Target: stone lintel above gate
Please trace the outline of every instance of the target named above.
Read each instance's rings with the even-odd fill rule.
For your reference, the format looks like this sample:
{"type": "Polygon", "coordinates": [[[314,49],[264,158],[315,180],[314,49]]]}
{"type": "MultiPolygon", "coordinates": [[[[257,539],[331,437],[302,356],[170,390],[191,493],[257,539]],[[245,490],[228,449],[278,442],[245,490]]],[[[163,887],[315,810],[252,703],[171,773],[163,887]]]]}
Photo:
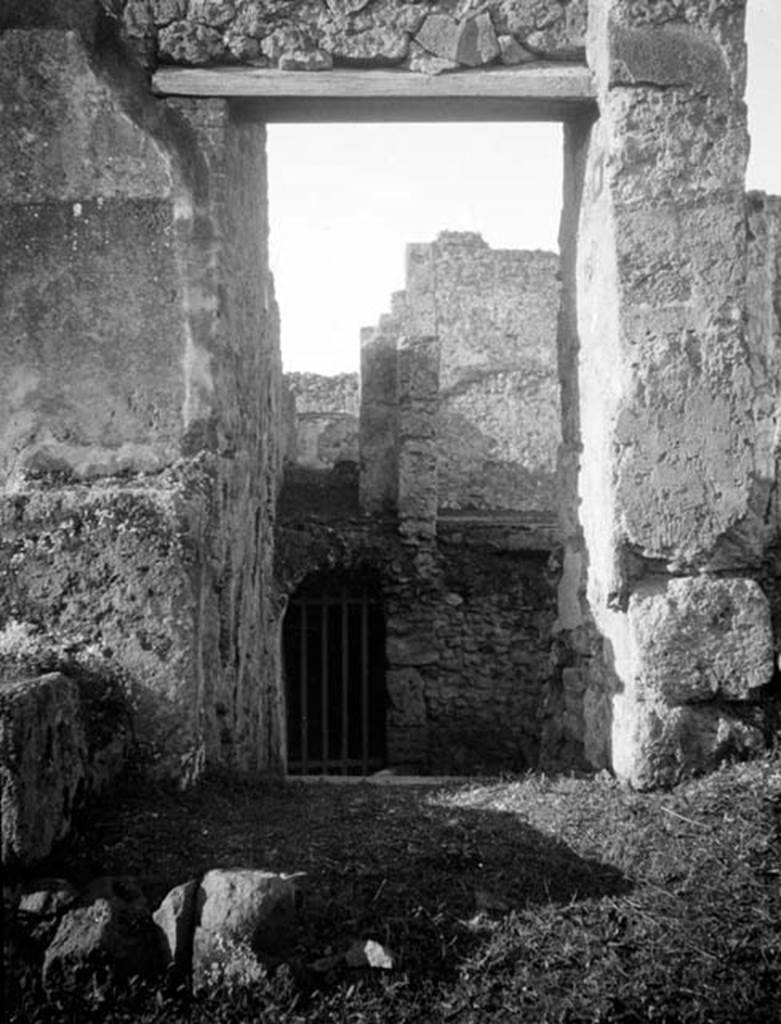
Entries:
{"type": "Polygon", "coordinates": [[[590,70],[583,64],[535,64],[516,69],[486,69],[431,76],[400,70],[374,69],[339,69],[310,73],[228,66],[205,68],[160,67],[152,78],[153,91],[162,96],[218,97],[257,102],[259,112],[265,121],[356,120],[560,120],[595,109],[595,87],[590,70]]]}

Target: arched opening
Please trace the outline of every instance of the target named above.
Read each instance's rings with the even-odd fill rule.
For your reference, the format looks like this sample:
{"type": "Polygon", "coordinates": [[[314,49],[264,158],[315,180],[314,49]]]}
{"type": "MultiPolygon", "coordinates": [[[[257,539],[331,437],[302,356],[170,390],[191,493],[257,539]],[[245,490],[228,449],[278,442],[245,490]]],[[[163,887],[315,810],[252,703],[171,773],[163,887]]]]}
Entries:
{"type": "Polygon", "coordinates": [[[376,581],[364,573],[333,572],[310,575],[292,595],[283,624],[283,647],[287,716],[287,762],[289,774],[318,774],[367,775],[385,765],[385,621],[376,581]]]}

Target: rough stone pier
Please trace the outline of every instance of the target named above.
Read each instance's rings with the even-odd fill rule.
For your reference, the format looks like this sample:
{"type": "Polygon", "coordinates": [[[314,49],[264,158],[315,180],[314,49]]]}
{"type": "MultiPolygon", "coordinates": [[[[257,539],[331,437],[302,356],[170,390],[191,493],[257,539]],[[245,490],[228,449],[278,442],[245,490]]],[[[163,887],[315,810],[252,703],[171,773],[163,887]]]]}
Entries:
{"type": "Polygon", "coordinates": [[[437,292],[460,259],[450,242],[414,248],[406,297],[365,341],[354,532],[362,549],[388,537],[375,565],[382,586],[366,590],[366,616],[378,604],[385,621],[386,762],[437,764],[449,749],[469,768],[480,749],[489,768],[513,742],[527,765],[549,750],[555,763],[605,767],[638,788],[666,785],[777,741],[781,637],[780,417],[781,199],[746,192],[745,0],[484,0],[397,2],[389,0],[39,0],[1,7],[0,28],[0,629],[3,858],[33,860],[66,831],[75,804],[109,780],[129,749],[153,772],[189,783],[210,765],[283,773],[290,755],[289,703],[282,663],[286,604],[312,569],[366,569],[343,555],[346,539],[326,523],[298,547],[282,489],[287,407],[282,388],[277,310],[269,264],[265,124],[272,119],[547,119],[562,122],[565,181],[559,267],[556,357],[540,356],[535,374],[495,341],[512,335],[541,265],[518,260],[528,280],[515,298],[502,288],[501,258],[477,246],[451,300],[437,292]],[[492,268],[500,299],[484,353],[468,352],[439,311],[469,309],[469,281],[492,268]],[[545,546],[515,537],[526,512],[556,511],[545,546]],[[526,705],[524,716],[503,713],[514,670],[526,705]],[[472,541],[475,518],[500,509],[507,518],[472,541]],[[480,583],[471,596],[459,592],[447,564],[480,583]],[[396,368],[390,376],[371,372],[375,354],[396,368]]]}

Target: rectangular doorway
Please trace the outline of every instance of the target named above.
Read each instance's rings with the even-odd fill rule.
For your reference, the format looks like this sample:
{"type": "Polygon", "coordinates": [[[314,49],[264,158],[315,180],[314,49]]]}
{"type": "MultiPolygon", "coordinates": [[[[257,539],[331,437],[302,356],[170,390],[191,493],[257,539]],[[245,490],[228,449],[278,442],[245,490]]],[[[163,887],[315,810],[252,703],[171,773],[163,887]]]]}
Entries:
{"type": "Polygon", "coordinates": [[[322,574],[304,583],[291,597],[282,631],[286,681],[288,774],[367,775],[385,766],[384,621],[380,601],[365,579],[352,579],[338,574],[333,578],[322,574]]]}

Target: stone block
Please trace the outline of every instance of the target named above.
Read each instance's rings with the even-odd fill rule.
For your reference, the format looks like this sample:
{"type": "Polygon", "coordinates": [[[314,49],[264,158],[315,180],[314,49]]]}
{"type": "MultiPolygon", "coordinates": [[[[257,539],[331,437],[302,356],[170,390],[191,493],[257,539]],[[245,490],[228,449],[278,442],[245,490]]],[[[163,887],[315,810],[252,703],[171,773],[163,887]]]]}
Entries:
{"type": "Polygon", "coordinates": [[[219,933],[232,939],[248,941],[255,951],[272,952],[281,949],[289,939],[295,924],[300,895],[302,876],[281,874],[260,870],[235,868],[210,870],[201,881],[196,900],[197,932],[219,933]]]}
{"type": "Polygon", "coordinates": [[[629,602],[628,619],[634,654],[631,685],[638,696],[645,700],[662,700],[671,706],[721,698],[729,700],[751,700],[759,689],[769,683],[773,672],[772,636],[768,601],[757,583],[746,579],[718,579],[703,577],[683,577],[669,580],[665,585],[653,585],[632,595],[629,602]]]}
{"type": "Polygon", "coordinates": [[[500,48],[489,12],[484,11],[475,17],[467,19],[461,23],[456,53],[456,59],[459,63],[469,67],[476,67],[490,63],[500,54],[500,48]]]}
{"type": "Polygon", "coordinates": [[[453,65],[461,65],[475,67],[489,63],[499,54],[499,46],[490,16],[486,11],[474,17],[459,22],[448,14],[434,13],[427,17],[414,39],[422,48],[441,60],[453,65]]]}
{"type": "Polygon", "coordinates": [[[763,713],[757,708],[750,708],[740,715],[735,708],[704,705],[671,707],[658,702],[637,701],[630,696],[619,694],[614,698],[612,710],[612,766],[619,778],[640,790],[672,786],[685,779],[715,768],[720,762],[729,757],[742,758],[760,753],[765,746],[763,713]]]}
{"type": "Polygon", "coordinates": [[[2,862],[28,864],[42,859],[69,830],[75,801],[86,780],[87,740],[81,711],[79,689],[75,681],[59,673],[50,673],[37,678],[0,683],[0,770],[2,781],[2,862]]]}
{"type": "Polygon", "coordinates": [[[722,49],[713,37],[688,24],[673,23],[662,26],[647,26],[635,28],[617,26],[613,29],[609,85],[652,85],[658,87],[682,86],[716,97],[723,95],[730,87],[730,75],[722,49]]]}
{"type": "Polygon", "coordinates": [[[455,64],[457,59],[460,30],[459,25],[455,18],[443,13],[435,13],[429,15],[423,23],[415,38],[417,43],[426,51],[439,58],[455,64]]]}

